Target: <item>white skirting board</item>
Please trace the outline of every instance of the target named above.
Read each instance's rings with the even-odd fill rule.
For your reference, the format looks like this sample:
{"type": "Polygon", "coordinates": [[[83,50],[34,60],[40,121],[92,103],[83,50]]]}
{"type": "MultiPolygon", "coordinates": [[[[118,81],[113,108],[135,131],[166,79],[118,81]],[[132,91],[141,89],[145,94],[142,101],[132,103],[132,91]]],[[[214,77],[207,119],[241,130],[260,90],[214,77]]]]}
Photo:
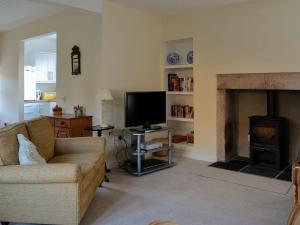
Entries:
{"type": "Polygon", "coordinates": [[[217,157],[212,155],[208,155],[200,154],[202,153],[193,149],[176,149],[175,147],[175,156],[177,156],[192,159],[204,161],[209,162],[215,162],[217,161],[217,157]]]}

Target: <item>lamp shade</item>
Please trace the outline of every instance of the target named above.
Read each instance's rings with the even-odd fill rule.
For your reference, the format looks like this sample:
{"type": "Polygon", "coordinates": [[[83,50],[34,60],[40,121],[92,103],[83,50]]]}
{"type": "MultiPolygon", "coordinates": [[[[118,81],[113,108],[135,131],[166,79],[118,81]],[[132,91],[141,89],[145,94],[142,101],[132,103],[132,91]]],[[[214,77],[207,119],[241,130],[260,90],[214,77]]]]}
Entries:
{"type": "Polygon", "coordinates": [[[97,96],[97,99],[103,101],[109,101],[113,100],[113,97],[110,90],[108,89],[104,89],[100,91],[97,96]]]}

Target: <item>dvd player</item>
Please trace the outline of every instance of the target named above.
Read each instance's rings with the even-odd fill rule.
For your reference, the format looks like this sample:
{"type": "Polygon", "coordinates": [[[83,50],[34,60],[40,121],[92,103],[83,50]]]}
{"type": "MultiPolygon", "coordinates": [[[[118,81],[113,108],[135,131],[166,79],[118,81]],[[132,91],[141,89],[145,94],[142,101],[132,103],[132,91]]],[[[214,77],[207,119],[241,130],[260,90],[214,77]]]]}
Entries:
{"type": "Polygon", "coordinates": [[[155,131],[160,130],[163,128],[160,126],[152,126],[148,128],[140,127],[130,128],[129,130],[134,132],[145,133],[149,133],[155,131]]]}
{"type": "Polygon", "coordinates": [[[158,149],[156,148],[160,148],[164,145],[160,142],[148,141],[149,142],[141,143],[141,149],[149,151],[148,150],[158,149]]]}

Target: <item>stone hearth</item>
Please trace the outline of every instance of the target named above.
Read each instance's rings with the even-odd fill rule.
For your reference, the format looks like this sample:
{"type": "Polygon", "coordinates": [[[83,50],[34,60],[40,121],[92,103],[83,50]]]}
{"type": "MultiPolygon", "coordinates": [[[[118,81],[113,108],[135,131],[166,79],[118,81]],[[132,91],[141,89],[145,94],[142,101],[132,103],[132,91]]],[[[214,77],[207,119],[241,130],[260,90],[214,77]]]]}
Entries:
{"type": "Polygon", "coordinates": [[[235,106],[235,90],[255,90],[259,91],[264,90],[293,91],[300,91],[300,73],[288,73],[265,73],[243,74],[221,74],[217,75],[217,149],[217,156],[219,161],[227,161],[237,155],[236,130],[236,117],[234,108],[235,106]]]}

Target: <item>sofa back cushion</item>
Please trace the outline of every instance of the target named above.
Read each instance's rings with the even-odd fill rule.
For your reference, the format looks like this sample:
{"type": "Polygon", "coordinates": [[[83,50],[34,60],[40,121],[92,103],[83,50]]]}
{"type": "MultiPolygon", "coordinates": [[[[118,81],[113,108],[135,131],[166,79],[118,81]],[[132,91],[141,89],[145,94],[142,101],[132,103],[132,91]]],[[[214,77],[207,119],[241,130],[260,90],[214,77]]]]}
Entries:
{"type": "Polygon", "coordinates": [[[54,146],[55,142],[54,133],[53,127],[52,127],[48,118],[46,117],[42,117],[34,120],[27,121],[27,127],[30,139],[35,145],[37,149],[43,158],[47,161],[52,158],[53,158],[54,154],[54,146]]]}
{"type": "Polygon", "coordinates": [[[18,165],[19,163],[18,154],[19,148],[19,144],[17,138],[17,134],[22,134],[26,137],[28,138],[28,134],[25,123],[17,123],[4,128],[0,128],[0,155],[1,161],[0,159],[0,164],[7,166],[8,165],[18,165]]]}

